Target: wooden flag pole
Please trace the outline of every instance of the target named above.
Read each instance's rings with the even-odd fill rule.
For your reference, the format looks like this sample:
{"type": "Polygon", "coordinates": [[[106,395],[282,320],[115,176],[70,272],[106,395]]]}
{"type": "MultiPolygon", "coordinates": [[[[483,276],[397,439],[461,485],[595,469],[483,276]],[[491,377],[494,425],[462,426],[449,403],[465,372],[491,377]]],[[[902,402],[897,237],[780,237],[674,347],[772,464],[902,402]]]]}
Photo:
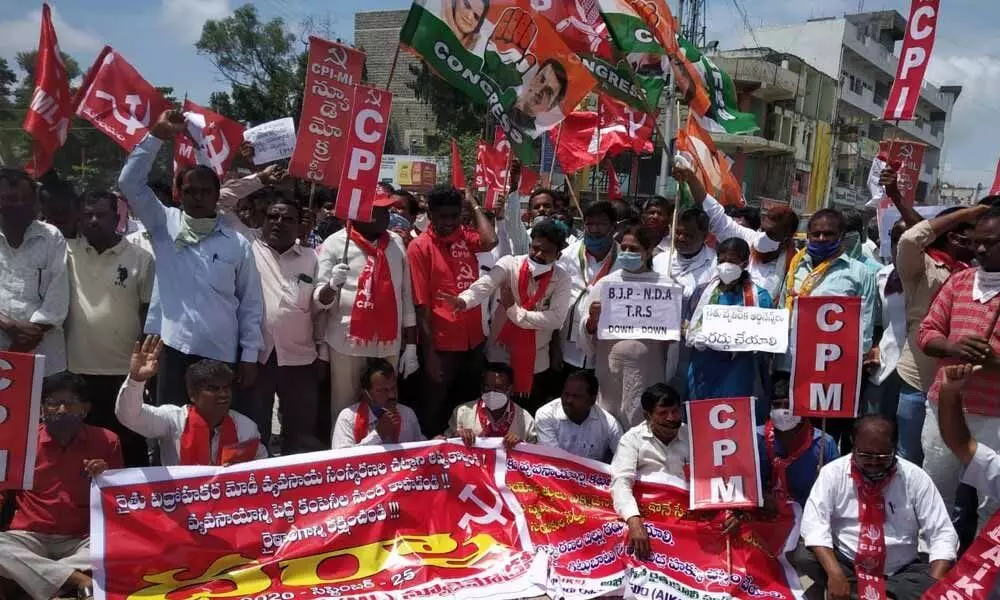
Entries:
{"type": "MultiPolygon", "coordinates": [[[[678,220],[680,198],[683,185],[679,184],[677,197],[672,215],[670,231],[671,241],[668,253],[668,277],[675,282],[678,282],[673,272],[673,259],[676,252],[676,240],[675,233],[678,220]]],[[[676,131],[680,131],[680,100],[678,99],[674,102],[675,120],[677,124],[676,131]]],[[[664,137],[664,152],[670,152],[670,138],[664,137]]]]}
{"type": "Polygon", "coordinates": [[[596,171],[594,179],[593,191],[595,195],[595,202],[600,200],[600,192],[599,194],[601,171],[601,127],[602,105],[599,99],[597,112],[598,118],[596,134],[596,141],[597,145],[596,149],[596,153],[598,160],[596,167],[596,171]]]}
{"type": "Polygon", "coordinates": [[[559,146],[563,129],[563,124],[560,124],[557,133],[553,151],[552,160],[549,171],[547,182],[545,187],[551,188],[552,184],[559,146]]]}
{"type": "Polygon", "coordinates": [[[393,80],[396,69],[401,47],[397,42],[397,47],[394,56],[390,69],[385,89],[389,92],[391,84],[393,80]]]}
{"type": "Polygon", "coordinates": [[[731,583],[732,580],[732,558],[731,554],[732,546],[732,531],[726,535],[726,566],[728,578],[731,583]]]}
{"type": "Polygon", "coordinates": [[[581,219],[583,218],[583,212],[581,206],[571,182],[571,178],[568,176],[566,176],[566,184],[569,191],[571,199],[579,214],[581,219]]]}
{"type": "MultiPolygon", "coordinates": [[[[825,455],[823,444],[821,444],[821,449],[819,458],[818,462],[817,473],[823,468],[825,455]]],[[[821,441],[823,440],[826,434],[826,417],[823,417],[821,421],[821,441]]]]}
{"type": "Polygon", "coordinates": [[[312,211],[314,210],[314,200],[316,192],[316,183],[312,181],[309,196],[309,210],[312,211]]]}
{"type": "Polygon", "coordinates": [[[347,264],[348,252],[350,243],[350,239],[352,231],[352,221],[348,219],[346,226],[346,231],[344,248],[342,253],[342,257],[340,262],[343,264],[347,264]]]}

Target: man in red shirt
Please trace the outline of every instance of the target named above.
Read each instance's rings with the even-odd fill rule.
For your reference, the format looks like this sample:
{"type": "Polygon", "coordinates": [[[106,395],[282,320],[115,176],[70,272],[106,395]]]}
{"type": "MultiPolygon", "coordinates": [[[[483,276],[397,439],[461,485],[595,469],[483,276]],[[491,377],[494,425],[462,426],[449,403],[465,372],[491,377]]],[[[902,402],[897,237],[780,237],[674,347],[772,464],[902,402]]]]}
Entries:
{"type": "Polygon", "coordinates": [[[464,291],[479,278],[479,270],[476,253],[489,251],[497,245],[496,231],[469,191],[465,197],[472,207],[475,229],[461,227],[462,193],[450,186],[437,186],[428,196],[429,228],[410,243],[407,250],[418,330],[423,353],[426,384],[423,403],[419,410],[422,431],[430,438],[444,431],[448,417],[455,406],[479,396],[478,386],[484,362],[483,348],[485,339],[480,308],[456,314],[455,310],[440,298],[440,294],[455,296],[464,291]]]}
{"type": "Polygon", "coordinates": [[[87,425],[83,422],[91,405],[85,401],[84,382],[80,376],[64,372],[46,379],[43,388],[42,419],[39,434],[33,491],[17,491],[15,512],[9,531],[0,532],[0,577],[12,580],[35,600],[50,600],[64,587],[74,589],[81,599],[93,596],[89,554],[89,480],[107,469],[123,468],[123,461],[118,436],[104,429],[87,425]]]}
{"type": "MultiPolygon", "coordinates": [[[[990,447],[1000,447],[1000,401],[996,392],[1000,389],[1000,343],[994,326],[995,316],[1000,309],[1000,207],[994,207],[981,214],[969,236],[980,266],[952,274],[938,292],[920,326],[917,344],[929,356],[939,358],[939,367],[964,364],[975,364],[984,367],[970,375],[963,395],[967,421],[974,436],[990,447]]],[[[931,477],[947,503],[951,506],[963,471],[960,461],[943,442],[938,423],[938,397],[946,370],[939,368],[928,394],[929,407],[922,431],[922,443],[925,456],[923,468],[931,477]]],[[[979,525],[984,525],[998,506],[997,498],[979,504],[979,525]]]]}

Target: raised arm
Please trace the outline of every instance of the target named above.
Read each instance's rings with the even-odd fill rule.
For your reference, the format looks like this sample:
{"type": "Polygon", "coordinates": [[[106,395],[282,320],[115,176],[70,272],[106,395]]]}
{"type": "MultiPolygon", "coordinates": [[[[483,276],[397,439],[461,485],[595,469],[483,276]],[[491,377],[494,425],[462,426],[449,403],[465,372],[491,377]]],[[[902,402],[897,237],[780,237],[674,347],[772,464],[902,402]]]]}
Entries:
{"type": "Polygon", "coordinates": [[[898,176],[896,168],[886,165],[881,174],[878,183],[884,187],[886,194],[898,210],[905,224],[909,228],[924,220],[922,216],[911,206],[904,203],[901,192],[898,187],[898,176]]]}
{"type": "Polygon", "coordinates": [[[477,201],[471,187],[466,189],[466,199],[471,206],[477,231],[479,235],[480,244],[479,251],[486,252],[490,251],[497,246],[498,240],[494,226],[486,216],[477,201]]]}
{"type": "MultiPolygon", "coordinates": [[[[527,310],[518,304],[514,304],[505,310],[507,317],[518,326],[526,329],[547,330],[560,330],[565,320],[573,300],[572,289],[572,281],[566,272],[559,272],[564,276],[557,279],[553,277],[553,291],[549,307],[544,310],[527,310]]],[[[558,265],[553,265],[553,269],[559,269],[558,265]]]]}
{"type": "Polygon", "coordinates": [[[147,135],[132,151],[119,177],[119,188],[137,217],[152,235],[166,235],[167,208],[162,205],[148,185],[148,177],[157,154],[165,140],[171,140],[185,129],[184,117],[179,111],[169,110],[163,113],[147,135]]]}
{"type": "Polygon", "coordinates": [[[972,435],[964,416],[961,395],[970,375],[982,367],[967,364],[942,367],[944,377],[939,392],[939,427],[943,441],[964,465],[969,465],[976,453],[979,444],[972,435]]]}
{"type": "Polygon", "coordinates": [[[115,415],[122,424],[131,430],[145,437],[156,439],[168,437],[173,434],[173,426],[169,411],[182,409],[172,406],[155,407],[143,403],[143,392],[147,380],[157,373],[158,361],[163,345],[158,336],[147,336],[142,343],[136,342],[130,361],[130,374],[120,389],[116,402],[115,415]]]}

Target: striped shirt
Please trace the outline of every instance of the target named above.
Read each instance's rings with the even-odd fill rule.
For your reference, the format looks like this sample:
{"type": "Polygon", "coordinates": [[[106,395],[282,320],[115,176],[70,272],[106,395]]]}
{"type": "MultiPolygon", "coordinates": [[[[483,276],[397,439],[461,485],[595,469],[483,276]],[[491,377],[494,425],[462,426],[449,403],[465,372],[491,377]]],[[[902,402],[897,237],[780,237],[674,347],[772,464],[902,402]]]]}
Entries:
{"type": "MultiPolygon", "coordinates": [[[[986,336],[985,329],[1000,305],[1000,296],[995,297],[985,304],[972,300],[972,290],[976,269],[968,269],[952,275],[942,287],[933,301],[927,314],[920,325],[918,345],[925,352],[930,342],[936,339],[946,339],[954,344],[964,337],[973,335],[986,336]]],[[[971,375],[964,392],[964,404],[966,412],[985,416],[1000,417],[1000,400],[997,396],[997,391],[1000,387],[1000,371],[984,369],[971,375]]],[[[933,403],[937,403],[943,372],[939,368],[927,398],[933,403]]],[[[989,340],[994,353],[1000,352],[1000,339],[993,334],[989,340]]],[[[958,364],[962,361],[950,358],[944,358],[939,360],[939,366],[958,364]]]]}

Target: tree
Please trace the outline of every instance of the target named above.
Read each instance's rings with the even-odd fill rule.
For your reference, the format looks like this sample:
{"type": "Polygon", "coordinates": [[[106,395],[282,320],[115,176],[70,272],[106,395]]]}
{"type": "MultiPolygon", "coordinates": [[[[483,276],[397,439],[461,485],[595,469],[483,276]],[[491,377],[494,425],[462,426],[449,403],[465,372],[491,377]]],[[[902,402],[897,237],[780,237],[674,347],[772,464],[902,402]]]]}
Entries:
{"type": "Polygon", "coordinates": [[[256,8],[251,4],[246,4],[224,19],[206,21],[196,47],[199,53],[207,56],[231,86],[231,91],[214,93],[209,104],[231,118],[253,124],[257,124],[286,116],[294,116],[295,103],[301,96],[304,80],[301,57],[294,35],[286,31],[285,24],[281,17],[265,22],[261,21],[256,8]]]}
{"type": "Polygon", "coordinates": [[[417,99],[430,106],[436,118],[438,129],[447,138],[483,130],[487,112],[485,107],[474,105],[467,96],[434,74],[422,61],[417,65],[411,65],[410,70],[416,79],[406,84],[415,94],[417,99]]]}

